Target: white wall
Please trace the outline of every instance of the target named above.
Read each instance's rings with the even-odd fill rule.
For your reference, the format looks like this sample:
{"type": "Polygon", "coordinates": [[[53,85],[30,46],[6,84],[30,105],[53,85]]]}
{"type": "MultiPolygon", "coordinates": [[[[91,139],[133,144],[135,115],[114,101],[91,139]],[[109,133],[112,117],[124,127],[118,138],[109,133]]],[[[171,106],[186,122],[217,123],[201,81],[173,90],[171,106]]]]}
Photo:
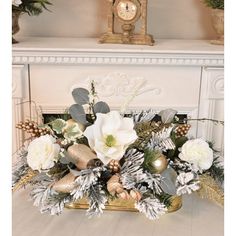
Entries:
{"type": "MultiPolygon", "coordinates": [[[[50,7],[51,12],[44,11],[41,15],[32,17],[25,14],[21,17],[20,22],[21,31],[17,35],[26,36],[71,37],[99,37],[106,29],[106,15],[107,9],[106,4],[107,0],[50,0],[54,5],[50,7]]],[[[207,39],[214,38],[215,34],[211,25],[210,14],[210,10],[204,6],[200,0],[149,0],[148,13],[148,29],[149,33],[153,34],[155,38],[198,39],[207,39]]]]}

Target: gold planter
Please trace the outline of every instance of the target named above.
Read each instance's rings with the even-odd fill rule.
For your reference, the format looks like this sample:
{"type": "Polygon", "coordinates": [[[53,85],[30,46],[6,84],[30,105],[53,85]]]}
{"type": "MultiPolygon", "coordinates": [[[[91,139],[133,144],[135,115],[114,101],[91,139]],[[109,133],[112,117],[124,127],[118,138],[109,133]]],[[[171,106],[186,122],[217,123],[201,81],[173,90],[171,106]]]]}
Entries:
{"type": "Polygon", "coordinates": [[[213,28],[214,28],[217,35],[217,39],[216,40],[212,40],[211,43],[214,44],[220,45],[224,45],[224,10],[218,9],[211,9],[211,13],[212,21],[213,28]]]}
{"type": "MultiPolygon", "coordinates": [[[[135,201],[136,200],[129,199],[131,200],[113,199],[115,200],[110,200],[105,206],[105,210],[122,211],[137,212],[138,210],[134,207],[135,201]]],[[[168,213],[174,212],[180,209],[182,205],[182,197],[180,196],[172,196],[170,199],[171,204],[168,208],[168,213]]],[[[88,209],[89,206],[87,200],[84,198],[80,200],[79,201],[70,203],[66,205],[67,208],[72,209],[88,209]]]]}

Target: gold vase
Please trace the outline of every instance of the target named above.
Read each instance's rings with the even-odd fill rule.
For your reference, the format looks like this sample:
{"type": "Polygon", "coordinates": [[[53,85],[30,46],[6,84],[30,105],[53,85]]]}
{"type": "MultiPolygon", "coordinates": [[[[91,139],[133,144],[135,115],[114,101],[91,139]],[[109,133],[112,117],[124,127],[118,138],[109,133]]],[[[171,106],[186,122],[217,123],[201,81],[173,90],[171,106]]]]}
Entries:
{"type": "Polygon", "coordinates": [[[212,23],[214,29],[217,35],[217,39],[213,40],[211,40],[211,43],[214,44],[220,45],[224,45],[224,10],[218,9],[211,9],[211,13],[212,23]]]}
{"type": "Polygon", "coordinates": [[[19,18],[21,14],[21,11],[12,11],[12,42],[13,44],[18,43],[18,41],[14,39],[13,35],[14,35],[18,32],[19,32],[20,29],[19,24],[19,18]]]}
{"type": "MultiPolygon", "coordinates": [[[[134,205],[135,204],[135,200],[132,199],[128,200],[119,199],[115,199],[113,200],[109,200],[107,204],[105,204],[105,208],[106,210],[121,211],[138,212],[134,205]]],[[[181,196],[177,196],[173,195],[175,196],[170,197],[170,205],[168,208],[168,213],[174,212],[178,210],[182,207],[182,198],[181,196]]],[[[73,202],[66,204],[66,207],[70,209],[88,209],[89,206],[87,200],[84,198],[81,199],[75,202],[73,202]]]]}

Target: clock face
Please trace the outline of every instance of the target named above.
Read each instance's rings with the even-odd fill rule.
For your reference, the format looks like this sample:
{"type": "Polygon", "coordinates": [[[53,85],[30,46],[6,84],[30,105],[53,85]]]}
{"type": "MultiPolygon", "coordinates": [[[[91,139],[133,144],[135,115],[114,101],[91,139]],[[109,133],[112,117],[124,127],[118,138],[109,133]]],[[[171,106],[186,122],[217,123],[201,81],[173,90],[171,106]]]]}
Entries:
{"type": "Polygon", "coordinates": [[[138,10],[137,5],[133,2],[129,0],[122,0],[118,3],[117,8],[117,13],[118,17],[122,19],[123,20],[128,21],[132,20],[136,17],[137,11],[138,10]]]}

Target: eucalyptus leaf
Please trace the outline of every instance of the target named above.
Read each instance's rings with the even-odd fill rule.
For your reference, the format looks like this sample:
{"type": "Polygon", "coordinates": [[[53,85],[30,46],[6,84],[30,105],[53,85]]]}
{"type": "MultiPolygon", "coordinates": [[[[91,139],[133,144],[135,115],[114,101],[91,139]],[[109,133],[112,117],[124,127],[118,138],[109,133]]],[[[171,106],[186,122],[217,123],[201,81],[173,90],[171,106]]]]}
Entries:
{"type": "Polygon", "coordinates": [[[89,102],[89,91],[87,89],[81,88],[77,88],[72,91],[72,95],[74,99],[74,100],[78,105],[82,105],[90,103],[89,102]]]}
{"type": "Polygon", "coordinates": [[[69,112],[72,117],[75,121],[79,122],[85,125],[86,123],[87,125],[86,115],[84,109],[81,105],[75,104],[73,105],[69,108],[69,112]]]}
{"type": "Polygon", "coordinates": [[[171,195],[175,195],[176,193],[176,188],[175,183],[176,179],[176,175],[175,171],[171,168],[167,168],[166,170],[161,173],[161,175],[163,178],[160,184],[161,187],[164,192],[171,195]]]}
{"type": "Polygon", "coordinates": [[[94,105],[94,112],[97,113],[101,113],[105,114],[111,111],[110,110],[110,109],[107,103],[101,101],[99,102],[94,105]]]}
{"type": "Polygon", "coordinates": [[[172,122],[174,118],[177,113],[177,111],[172,109],[168,109],[160,111],[158,115],[161,116],[161,119],[164,124],[170,123],[172,122]]]}

